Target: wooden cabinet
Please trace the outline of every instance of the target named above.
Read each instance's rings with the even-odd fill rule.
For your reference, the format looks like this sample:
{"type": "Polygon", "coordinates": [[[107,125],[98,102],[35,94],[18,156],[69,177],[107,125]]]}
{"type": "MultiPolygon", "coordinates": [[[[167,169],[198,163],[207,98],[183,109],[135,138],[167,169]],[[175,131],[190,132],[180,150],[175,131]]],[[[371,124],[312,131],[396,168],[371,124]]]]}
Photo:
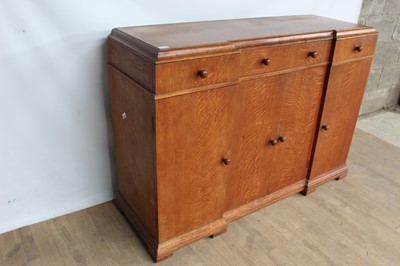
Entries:
{"type": "Polygon", "coordinates": [[[261,18],[134,27],[114,29],[108,39],[111,106],[115,145],[118,190],[116,204],[131,223],[155,260],[159,261],[171,256],[173,251],[196,240],[209,236],[215,236],[227,230],[227,223],[298,192],[309,193],[327,181],[347,175],[346,159],[375,47],[377,32],[371,28],[314,16],[290,17],[261,18]]]}

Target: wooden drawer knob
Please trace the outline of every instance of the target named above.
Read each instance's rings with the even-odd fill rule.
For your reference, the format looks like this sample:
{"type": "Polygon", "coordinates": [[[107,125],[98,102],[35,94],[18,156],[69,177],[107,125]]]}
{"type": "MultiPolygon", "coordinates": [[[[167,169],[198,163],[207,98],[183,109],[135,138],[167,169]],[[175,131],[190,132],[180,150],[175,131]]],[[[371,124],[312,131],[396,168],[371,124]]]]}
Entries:
{"type": "Polygon", "coordinates": [[[316,58],[318,56],[318,52],[316,51],[312,51],[310,52],[309,53],[309,57],[316,58]]]}
{"type": "Polygon", "coordinates": [[[222,163],[225,165],[229,165],[231,163],[231,159],[229,157],[225,156],[224,158],[223,156],[222,163]]]}
{"type": "Polygon", "coordinates": [[[268,143],[273,146],[277,145],[278,144],[278,140],[276,139],[270,139],[268,143]]]}
{"type": "Polygon", "coordinates": [[[363,48],[363,46],[359,45],[361,46],[357,46],[354,48],[355,52],[359,53],[362,52],[363,48]]]}
{"type": "Polygon", "coordinates": [[[326,131],[328,131],[330,127],[328,124],[325,124],[321,126],[322,129],[326,131]]]}
{"type": "Polygon", "coordinates": [[[202,78],[206,78],[208,75],[208,71],[206,70],[198,70],[197,74],[202,78]]]}
{"type": "Polygon", "coordinates": [[[277,140],[280,142],[282,142],[282,143],[286,141],[288,139],[284,136],[279,136],[277,140]]]}
{"type": "Polygon", "coordinates": [[[263,65],[267,65],[266,66],[270,64],[271,60],[268,58],[263,58],[261,61],[263,65]]]}

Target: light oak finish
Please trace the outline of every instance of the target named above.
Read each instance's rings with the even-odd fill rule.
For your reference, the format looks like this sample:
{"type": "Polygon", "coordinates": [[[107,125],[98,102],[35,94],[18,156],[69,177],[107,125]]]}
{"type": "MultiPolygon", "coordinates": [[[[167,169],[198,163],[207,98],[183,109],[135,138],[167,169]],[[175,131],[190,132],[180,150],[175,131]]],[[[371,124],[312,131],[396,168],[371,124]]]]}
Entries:
{"type": "Polygon", "coordinates": [[[238,88],[233,86],[164,99],[156,102],[156,135],[157,149],[156,154],[157,158],[158,192],[159,241],[163,242],[174,237],[194,230],[221,218],[224,211],[225,192],[231,166],[235,164],[237,159],[230,149],[233,131],[234,120],[233,111],[238,88]],[[220,161],[226,156],[232,159],[232,165],[226,165],[220,161]]]}
{"type": "Polygon", "coordinates": [[[118,186],[117,205],[134,227],[155,261],[161,261],[171,256],[172,252],[183,246],[205,237],[219,235],[227,230],[227,223],[298,192],[308,194],[327,181],[342,178],[347,174],[346,160],[378,33],[373,28],[312,16],[294,16],[290,17],[232,20],[135,27],[114,29],[109,37],[110,88],[116,151],[118,186]]]}
{"type": "Polygon", "coordinates": [[[333,62],[338,62],[346,60],[350,60],[364,57],[373,55],[375,50],[376,44],[376,38],[375,34],[370,36],[366,36],[361,38],[357,37],[352,37],[340,39],[336,42],[335,53],[333,60],[333,62]]]}
{"type": "Polygon", "coordinates": [[[326,67],[317,67],[285,74],[250,80],[240,83],[240,93],[235,101],[236,113],[231,113],[232,117],[238,121],[235,125],[231,154],[232,162],[230,166],[232,170],[227,181],[228,188],[226,192],[225,209],[230,210],[277,191],[302,180],[304,188],[305,183],[306,169],[311,150],[324,82],[326,67]],[[279,136],[287,138],[285,142],[278,141],[279,136]],[[276,139],[276,145],[271,145],[270,141],[276,139]],[[296,112],[296,116],[288,115],[296,112]]]}
{"type": "Polygon", "coordinates": [[[345,164],[350,146],[354,129],[365,88],[372,59],[367,58],[361,60],[332,66],[327,88],[318,135],[310,170],[310,174],[306,193],[314,191],[316,187],[327,181],[337,178],[342,179],[347,173],[347,168],[345,164]],[[336,171],[336,175],[328,174],[336,171]]]}
{"type": "MultiPolygon", "coordinates": [[[[159,264],[161,265],[283,265],[400,265],[400,209],[398,203],[400,199],[399,165],[400,149],[360,130],[356,130],[348,158],[349,177],[340,182],[330,182],[319,188],[317,192],[308,197],[297,195],[287,198],[259,211],[229,224],[229,230],[224,234],[214,239],[207,238],[177,250],[175,256],[159,264]]],[[[115,207],[113,203],[109,202],[81,211],[9,232],[0,235],[0,265],[15,266],[30,265],[154,265],[151,258],[124,218],[115,207]]]]}
{"type": "Polygon", "coordinates": [[[295,44],[289,43],[291,44],[281,45],[277,44],[266,48],[258,48],[246,50],[241,53],[241,75],[244,76],[252,75],[286,69],[328,62],[331,52],[331,40],[324,41],[319,41],[295,44]],[[267,65],[261,61],[265,59],[269,60],[267,65]]]}
{"type": "Polygon", "coordinates": [[[197,59],[187,60],[176,62],[161,64],[156,65],[156,93],[161,94],[196,87],[200,87],[220,83],[225,83],[239,80],[239,68],[237,67],[239,64],[239,54],[228,54],[230,55],[208,57],[197,59]],[[207,73],[202,75],[201,73],[207,73]]]}

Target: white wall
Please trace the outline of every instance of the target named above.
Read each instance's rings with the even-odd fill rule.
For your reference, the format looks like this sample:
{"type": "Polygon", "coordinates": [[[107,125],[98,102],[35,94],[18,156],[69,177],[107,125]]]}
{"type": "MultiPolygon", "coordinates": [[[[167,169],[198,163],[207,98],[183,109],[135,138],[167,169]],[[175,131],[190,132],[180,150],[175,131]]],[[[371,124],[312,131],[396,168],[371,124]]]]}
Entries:
{"type": "Polygon", "coordinates": [[[307,14],[315,14],[352,22],[357,21],[362,0],[349,1],[345,0],[292,0],[270,1],[262,0],[196,1],[172,0],[168,1],[96,0],[77,1],[27,0],[0,0],[0,233],[101,203],[113,199],[113,169],[109,153],[109,123],[105,50],[105,38],[113,27],[174,22],[250,17],[307,14]]]}

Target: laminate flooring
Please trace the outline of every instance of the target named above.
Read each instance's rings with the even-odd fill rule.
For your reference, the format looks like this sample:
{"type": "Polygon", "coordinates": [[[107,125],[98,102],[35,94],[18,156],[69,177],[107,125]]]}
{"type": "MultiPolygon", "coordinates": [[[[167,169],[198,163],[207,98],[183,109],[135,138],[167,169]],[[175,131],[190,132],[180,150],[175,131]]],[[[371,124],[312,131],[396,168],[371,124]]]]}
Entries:
{"type": "MultiPolygon", "coordinates": [[[[400,148],[358,129],[355,133],[348,160],[349,174],[344,180],[330,182],[318,188],[316,192],[306,197],[299,194],[295,195],[229,224],[227,232],[213,239],[207,238],[175,251],[173,257],[162,262],[158,265],[331,265],[400,265],[400,148]]],[[[0,265],[150,265],[154,264],[141,243],[124,218],[111,201],[94,207],[19,229],[0,235],[0,265]]]]}

